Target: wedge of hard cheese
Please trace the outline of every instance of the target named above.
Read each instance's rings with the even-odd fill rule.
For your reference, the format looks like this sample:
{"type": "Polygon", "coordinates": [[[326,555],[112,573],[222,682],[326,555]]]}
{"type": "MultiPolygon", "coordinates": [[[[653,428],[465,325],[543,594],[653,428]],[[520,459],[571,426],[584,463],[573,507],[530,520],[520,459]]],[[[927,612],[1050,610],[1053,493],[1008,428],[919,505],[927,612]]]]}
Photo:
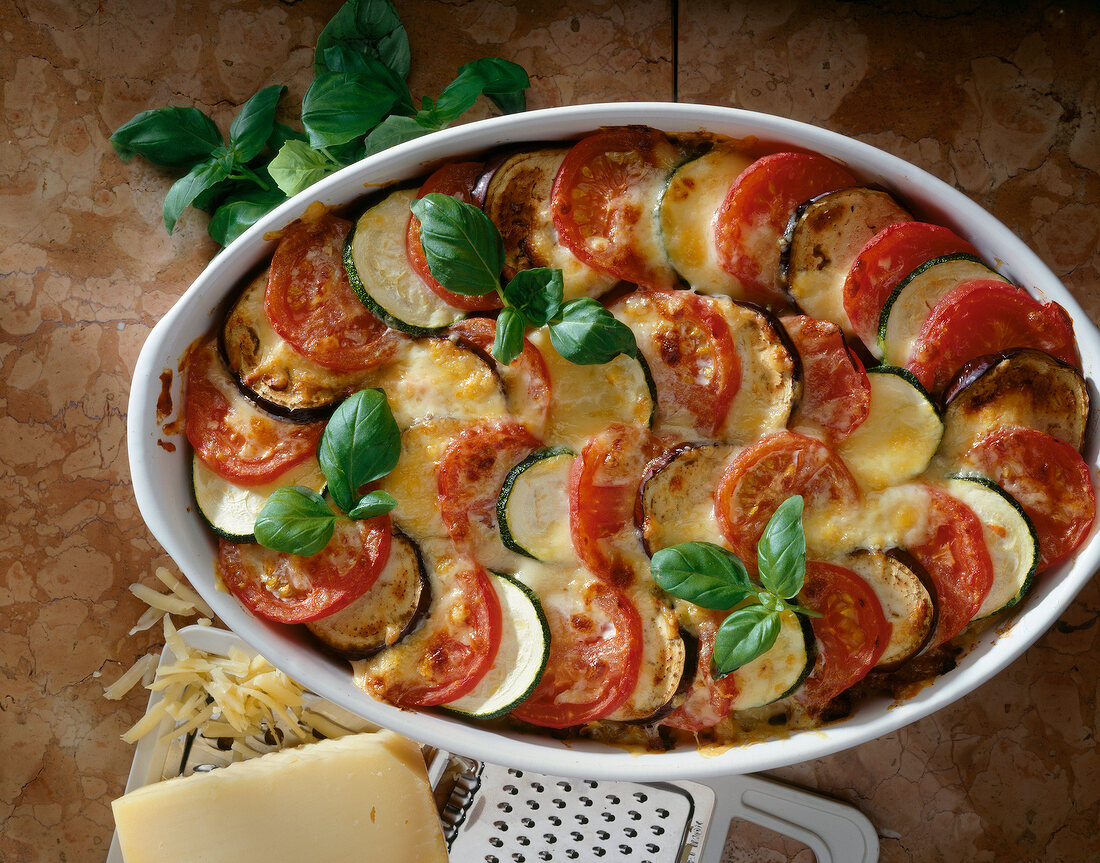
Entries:
{"type": "Polygon", "coordinates": [[[142,787],[112,802],[124,863],[309,863],[346,863],[353,860],[384,860],[446,863],[447,854],[423,759],[416,744],[390,731],[353,735],[281,751],[205,773],[199,773],[142,787]]]}

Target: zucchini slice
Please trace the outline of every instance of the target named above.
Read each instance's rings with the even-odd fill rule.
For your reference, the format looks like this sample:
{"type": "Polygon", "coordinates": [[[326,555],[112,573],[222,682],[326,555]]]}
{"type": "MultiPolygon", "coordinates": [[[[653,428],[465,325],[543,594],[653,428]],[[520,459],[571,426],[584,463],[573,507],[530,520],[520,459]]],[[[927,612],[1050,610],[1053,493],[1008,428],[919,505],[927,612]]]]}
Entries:
{"type": "Polygon", "coordinates": [[[206,465],[196,454],[192,457],[192,490],[199,514],[217,535],[235,543],[255,543],[254,525],[259,513],[272,493],[282,487],[295,485],[304,486],[320,493],[326,488],[326,481],[315,456],[290,469],[271,482],[255,486],[241,486],[223,478],[206,465]]]}
{"type": "Polygon", "coordinates": [[[550,646],[550,628],[537,594],[527,586],[509,575],[493,572],[490,576],[501,606],[502,616],[502,637],[494,664],[474,689],[463,697],[441,706],[442,711],[470,718],[492,719],[506,714],[525,700],[537,686],[547,662],[550,646]]]}
{"type": "Polygon", "coordinates": [[[1040,557],[1039,542],[1032,523],[1015,499],[994,482],[984,477],[972,476],[957,476],[947,480],[947,491],[970,508],[982,523],[984,537],[993,563],[994,579],[989,592],[975,616],[975,620],[983,619],[1014,605],[1021,599],[1031,585],[1040,557]]]}
{"type": "Polygon", "coordinates": [[[803,204],[792,217],[783,241],[784,254],[781,259],[781,269],[789,294],[806,314],[822,320],[831,320],[847,333],[852,334],[852,326],[843,304],[843,287],[848,271],[865,244],[882,229],[892,224],[912,220],[912,216],[889,194],[880,190],[863,187],[850,187],[821,195],[803,204]]]}
{"type": "Polygon", "coordinates": [[[925,470],[936,452],[943,435],[943,424],[932,398],[907,370],[886,366],[867,370],[871,393],[870,411],[866,420],[838,445],[837,450],[863,489],[879,489],[905,482],[925,470]]]}
{"type": "Polygon", "coordinates": [[[514,153],[503,160],[493,173],[486,190],[484,210],[501,234],[505,249],[504,277],[509,280],[520,270],[542,267],[562,269],[563,274],[565,301],[585,296],[598,297],[616,285],[617,279],[584,264],[559,242],[550,209],[551,190],[558,170],[568,151],[568,147],[555,147],[514,153]]]}
{"type": "Polygon", "coordinates": [[[807,619],[789,610],[782,612],[780,631],[774,644],[767,652],[732,672],[736,682],[737,694],[732,704],[732,711],[751,709],[764,706],[794,693],[813,669],[816,657],[812,629],[807,619]]]}
{"type": "Polygon", "coordinates": [[[502,543],[514,552],[539,561],[553,563],[566,563],[575,560],[569,525],[569,477],[576,455],[571,449],[561,446],[538,449],[511,469],[505,479],[497,503],[498,522],[502,543]]]}
{"type": "Polygon", "coordinates": [[[309,422],[327,418],[341,400],[360,388],[364,379],[364,372],[338,372],[320,365],[300,353],[273,329],[265,311],[264,300],[268,272],[267,269],[248,284],[228,312],[219,335],[219,346],[228,368],[238,387],[244,395],[272,414],[299,422],[309,422]]]}
{"type": "Polygon", "coordinates": [[[396,643],[417,627],[431,604],[430,583],[417,544],[401,532],[394,532],[391,539],[390,556],[374,584],[359,598],[335,613],[306,623],[307,628],[330,650],[349,659],[362,659],[396,643]]]}
{"type": "Polygon", "coordinates": [[[978,258],[968,253],[960,253],[935,258],[924,263],[899,282],[884,305],[879,320],[879,346],[885,363],[903,367],[911,357],[916,339],[933,306],[954,288],[965,282],[977,279],[998,279],[1008,281],[978,258]]]}
{"type": "Polygon", "coordinates": [[[956,460],[981,436],[998,428],[1009,426],[1024,426],[1059,438],[1079,451],[1083,446],[1090,405],[1088,390],[1081,372],[1045,353],[1029,348],[976,360],[963,369],[946,391],[944,417],[945,431],[940,453],[948,462],[956,460]]]}
{"type": "Polygon", "coordinates": [[[652,423],[657,399],[655,383],[643,359],[621,354],[606,364],[590,365],[575,365],[562,358],[553,347],[546,326],[528,333],[529,340],[543,354],[551,382],[551,406],[544,439],[557,441],[579,451],[591,437],[612,423],[623,423],[646,426],[652,423]]]}
{"type": "Polygon", "coordinates": [[[737,176],[752,162],[751,157],[731,147],[718,145],[704,154],[681,165],[671,175],[659,202],[659,230],[666,254],[674,269],[694,290],[704,294],[724,294],[743,299],[744,291],[737,279],[725,270],[718,261],[713,222],[715,216],[737,176]]]}
{"type": "Polygon", "coordinates": [[[862,577],[873,590],[881,603],[884,615],[892,630],[885,650],[875,667],[884,670],[895,668],[920,652],[931,638],[935,628],[936,616],[933,594],[926,585],[926,576],[922,579],[922,568],[916,560],[906,553],[893,550],[886,552],[859,550],[849,554],[838,562],[862,577]]]}
{"type": "Polygon", "coordinates": [[[684,443],[670,449],[649,463],[642,476],[635,518],[646,553],[650,556],[663,548],[689,541],[705,541],[720,545],[725,543],[714,512],[714,491],[727,463],[737,448],[731,445],[706,443],[684,443]]]}
{"type": "Polygon", "coordinates": [[[348,237],[344,251],[344,262],[351,285],[359,298],[372,313],[389,326],[415,336],[423,336],[437,333],[465,316],[466,312],[448,304],[428,287],[409,265],[406,252],[406,232],[412,202],[416,199],[417,190],[405,189],[392,192],[362,214],[348,237]]]}

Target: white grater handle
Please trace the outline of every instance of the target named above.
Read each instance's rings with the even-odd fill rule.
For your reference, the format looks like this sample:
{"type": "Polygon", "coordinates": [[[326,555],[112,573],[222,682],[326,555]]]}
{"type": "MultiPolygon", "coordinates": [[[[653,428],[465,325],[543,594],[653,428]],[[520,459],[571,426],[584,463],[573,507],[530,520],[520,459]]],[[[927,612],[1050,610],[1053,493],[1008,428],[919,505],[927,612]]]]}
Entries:
{"type": "Polygon", "coordinates": [[[812,850],[818,863],[876,863],[879,858],[878,834],[869,819],[853,806],[757,775],[739,775],[708,780],[706,784],[714,790],[716,799],[699,863],[720,863],[730,822],[734,818],[741,818],[803,842],[812,850]]]}

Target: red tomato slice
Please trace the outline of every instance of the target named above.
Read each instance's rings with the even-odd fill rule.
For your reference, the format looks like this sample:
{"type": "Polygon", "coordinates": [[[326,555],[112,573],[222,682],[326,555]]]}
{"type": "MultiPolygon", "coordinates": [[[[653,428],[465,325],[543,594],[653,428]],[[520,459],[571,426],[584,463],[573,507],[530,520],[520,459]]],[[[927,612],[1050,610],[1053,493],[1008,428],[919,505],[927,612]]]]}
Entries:
{"type": "Polygon", "coordinates": [[[642,624],[637,610],[623,592],[599,580],[590,580],[579,593],[563,592],[544,604],[551,633],[550,651],[546,667],[534,693],[510,714],[529,724],[552,728],[564,728],[598,720],[610,715],[631,695],[637,682],[642,652],[642,624]]]}
{"type": "Polygon", "coordinates": [[[1032,348],[1047,352],[1063,362],[1080,367],[1071,321],[1064,309],[1055,302],[1041,303],[1021,289],[1002,281],[980,279],[964,283],[953,289],[934,306],[922,327],[914,346],[914,353],[907,366],[928,390],[940,393],[963,365],[976,358],[1016,348],[1032,348]]]}
{"type": "Polygon", "coordinates": [[[736,675],[730,674],[716,681],[712,674],[712,662],[715,634],[728,612],[722,611],[711,614],[699,624],[698,639],[698,659],[694,678],[686,694],[684,702],[671,711],[660,724],[687,731],[698,731],[712,727],[729,714],[738,692],[736,675]]]}
{"type": "Polygon", "coordinates": [[[779,273],[780,242],[791,216],[800,204],[821,194],[853,185],[856,179],[841,165],[821,155],[797,152],[780,152],[761,157],[748,166],[736,179],[714,217],[715,239],[719,261],[724,269],[739,280],[753,298],[765,302],[784,299],[779,273]]]}
{"type": "Polygon", "coordinates": [[[451,331],[458,334],[459,341],[473,345],[494,363],[504,385],[506,397],[513,414],[527,422],[528,426],[537,431],[545,428],[550,416],[552,388],[548,369],[544,355],[525,337],[523,350],[510,365],[504,366],[491,358],[491,349],[495,339],[496,321],[488,318],[470,317],[457,322],[450,327],[451,331]]]}
{"type": "Polygon", "coordinates": [[[340,520],[328,545],[319,553],[306,557],[271,550],[256,543],[238,545],[221,538],[219,545],[218,570],[222,581],[244,606],[255,614],[282,623],[303,623],[337,612],[364,594],[377,579],[389,557],[391,538],[389,516],[380,516],[372,519],[360,521],[340,520]]]}
{"type": "MultiPolygon", "coordinates": [[[[429,288],[448,304],[462,310],[473,311],[498,309],[502,305],[499,295],[495,292],[477,296],[470,296],[452,292],[443,287],[431,274],[420,240],[420,220],[410,213],[406,237],[406,252],[409,264],[429,288]]],[[[475,190],[484,168],[483,163],[477,162],[447,163],[430,175],[418,191],[418,199],[432,192],[449,195],[463,202],[480,205],[475,199],[475,190]]]]}
{"type": "Polygon", "coordinates": [[[190,353],[187,363],[185,425],[186,436],[200,459],[221,477],[240,485],[257,485],[272,481],[285,471],[302,462],[316,451],[325,426],[324,422],[301,424],[277,418],[258,408],[241,395],[221,360],[214,340],[210,340],[190,353]]]}
{"type": "Polygon", "coordinates": [[[340,371],[358,371],[373,368],[393,356],[399,337],[366,309],[351,288],[343,262],[343,247],[353,224],[328,212],[308,213],[285,229],[273,255],[265,295],[265,310],[276,332],[302,354],[321,365],[340,371]]]}
{"type": "Polygon", "coordinates": [[[676,274],[660,250],[659,241],[647,234],[656,229],[646,222],[654,211],[668,175],[681,160],[680,151],[663,132],[644,127],[621,127],[602,131],[584,138],[572,147],[559,168],[551,193],[551,212],[561,242],[584,264],[629,282],[654,287],[673,287],[677,282],[676,274]]]}
{"type": "Polygon", "coordinates": [[[614,423],[588,441],[579,457],[575,459],[569,478],[570,528],[574,548],[582,562],[594,575],[618,587],[624,587],[634,581],[635,569],[623,555],[620,545],[625,542],[637,542],[634,526],[634,512],[641,478],[645,465],[661,451],[661,444],[645,429],[614,423]]]}
{"type": "Polygon", "coordinates": [[[944,491],[929,486],[929,516],[931,531],[928,541],[907,549],[926,570],[935,589],[937,612],[937,630],[930,646],[937,646],[950,640],[962,631],[978,611],[993,582],[993,568],[980,521],[970,508],[944,491]]]}
{"type": "Polygon", "coordinates": [[[827,443],[834,445],[845,439],[866,420],[870,409],[870,384],[862,363],[846,345],[842,331],[835,324],[805,316],[791,316],[780,319],[801,357],[803,392],[790,423],[791,428],[821,435],[827,443]]]}
{"type": "Polygon", "coordinates": [[[483,423],[465,428],[452,437],[439,459],[437,469],[437,485],[442,518],[456,546],[480,560],[488,547],[500,545],[496,506],[499,495],[508,471],[541,445],[522,424],[501,421],[483,423]]]}
{"type": "Polygon", "coordinates": [[[1040,571],[1066,559],[1076,551],[1090,531],[1096,515],[1096,499],[1088,467],[1079,453],[1068,444],[1052,436],[1030,428],[1008,427],[990,432],[979,439],[964,456],[965,460],[1003,488],[1019,502],[1035,528],[1040,546],[1040,571]]]}
{"type": "Polygon", "coordinates": [[[823,562],[807,561],[805,584],[799,600],[812,610],[820,612],[823,616],[809,618],[817,644],[815,667],[798,692],[797,698],[812,710],[823,708],[841,693],[862,679],[875,665],[884,652],[892,632],[892,625],[886,621],[881,604],[874,591],[863,578],[847,568],[823,562]]]}
{"type": "Polygon", "coordinates": [[[978,255],[977,249],[946,227],[920,222],[904,222],[886,227],[867,242],[854,261],[843,286],[843,303],[854,331],[869,347],[877,344],[880,315],[883,307],[896,286],[902,279],[922,264],[936,257],[963,252],[978,255]]]}
{"type": "Polygon", "coordinates": [[[729,323],[712,298],[681,290],[673,291],[641,289],[614,303],[613,311],[618,311],[628,325],[635,324],[639,346],[648,364],[658,392],[658,410],[667,418],[682,413],[689,414],[694,429],[704,437],[716,437],[724,422],[741,383],[741,363],[737,353],[729,323]]]}
{"type": "Polygon", "coordinates": [[[841,458],[823,443],[813,438],[787,431],[781,431],[765,437],[742,450],[727,466],[715,491],[715,511],[721,531],[735,553],[752,570],[756,565],[758,543],[768,521],[782,502],[793,495],[803,495],[805,512],[850,507],[859,499],[858,485],[841,458]]]}

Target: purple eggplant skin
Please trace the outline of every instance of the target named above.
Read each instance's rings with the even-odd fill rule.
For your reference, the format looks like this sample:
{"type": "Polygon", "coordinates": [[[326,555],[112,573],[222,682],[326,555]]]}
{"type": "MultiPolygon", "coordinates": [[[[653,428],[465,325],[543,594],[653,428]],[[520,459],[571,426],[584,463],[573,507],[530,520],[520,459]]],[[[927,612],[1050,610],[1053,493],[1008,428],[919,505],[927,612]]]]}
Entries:
{"type": "Polygon", "coordinates": [[[945,435],[950,446],[961,447],[987,431],[1010,425],[1024,426],[1055,436],[1081,452],[1084,443],[1090,414],[1090,400],[1086,382],[1078,369],[1041,351],[1030,349],[1017,349],[974,359],[965,365],[947,386],[943,396],[945,435]]]}
{"type": "Polygon", "coordinates": [[[628,720],[623,724],[640,725],[653,725],[658,723],[666,717],[682,703],[697,674],[699,654],[699,640],[682,626],[679,631],[680,637],[684,644],[685,652],[684,667],[676,691],[668,701],[648,716],[643,718],[628,720]]]}
{"type": "Polygon", "coordinates": [[[400,641],[416,629],[427,615],[432,600],[430,580],[417,544],[405,534],[395,530],[391,542],[390,560],[373,586],[361,597],[339,611],[305,625],[328,652],[349,660],[368,658],[400,641]],[[387,639],[388,623],[393,620],[404,621],[397,638],[387,639]]]}

